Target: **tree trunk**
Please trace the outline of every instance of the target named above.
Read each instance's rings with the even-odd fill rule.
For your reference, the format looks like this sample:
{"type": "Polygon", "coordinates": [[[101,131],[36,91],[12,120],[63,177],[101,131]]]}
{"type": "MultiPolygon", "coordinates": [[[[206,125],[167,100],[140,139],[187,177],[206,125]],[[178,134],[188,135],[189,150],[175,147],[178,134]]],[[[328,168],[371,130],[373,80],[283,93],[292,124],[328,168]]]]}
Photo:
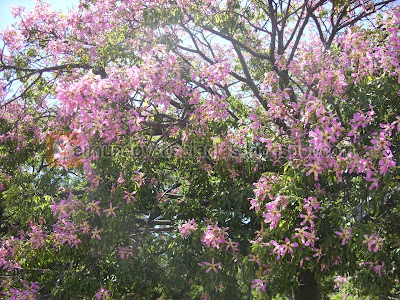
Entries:
{"type": "Polygon", "coordinates": [[[292,293],[293,295],[293,300],[319,300],[321,299],[320,288],[318,282],[315,280],[314,275],[311,271],[307,270],[300,274],[299,279],[300,287],[296,289],[293,289],[292,293]]]}

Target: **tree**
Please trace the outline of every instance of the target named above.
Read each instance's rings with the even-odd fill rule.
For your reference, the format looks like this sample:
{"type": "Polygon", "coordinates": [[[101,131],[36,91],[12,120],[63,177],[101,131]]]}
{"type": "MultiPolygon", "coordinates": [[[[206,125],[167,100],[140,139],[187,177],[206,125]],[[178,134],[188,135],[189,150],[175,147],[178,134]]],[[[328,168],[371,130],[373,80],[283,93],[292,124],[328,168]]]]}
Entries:
{"type": "Polygon", "coordinates": [[[175,1],[81,0],[79,7],[65,14],[51,10],[48,4],[39,0],[32,11],[25,13],[21,7],[12,8],[18,23],[0,33],[4,44],[1,59],[2,89],[0,127],[0,222],[1,230],[0,259],[3,295],[13,298],[108,299],[268,299],[278,295],[298,299],[321,299],[348,283],[359,296],[395,297],[399,295],[400,207],[398,158],[400,121],[399,90],[400,8],[395,1],[175,1]]]}

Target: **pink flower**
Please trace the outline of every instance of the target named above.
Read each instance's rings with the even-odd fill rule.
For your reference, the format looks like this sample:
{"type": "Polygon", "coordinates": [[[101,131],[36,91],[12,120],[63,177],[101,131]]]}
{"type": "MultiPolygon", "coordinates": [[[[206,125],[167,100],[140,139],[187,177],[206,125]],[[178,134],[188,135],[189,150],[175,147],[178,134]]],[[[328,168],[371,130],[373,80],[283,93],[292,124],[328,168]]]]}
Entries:
{"type": "Polygon", "coordinates": [[[226,238],[228,235],[227,230],[230,228],[222,228],[218,227],[218,223],[217,222],[214,226],[208,225],[206,231],[205,229],[201,242],[208,248],[211,246],[218,249],[220,248],[220,244],[225,244],[226,242],[226,238]]]}
{"type": "Polygon", "coordinates": [[[134,255],[132,249],[132,247],[119,247],[118,250],[119,254],[122,260],[123,259],[125,258],[128,259],[130,255],[133,259],[134,255]]]}
{"type": "Polygon", "coordinates": [[[300,214],[300,217],[304,219],[300,225],[303,226],[308,222],[309,222],[311,227],[314,227],[315,225],[313,219],[317,218],[313,213],[311,210],[307,210],[307,214],[300,214]]]}
{"type": "Polygon", "coordinates": [[[119,184],[123,184],[125,181],[122,175],[122,172],[119,176],[119,179],[118,177],[117,181],[119,184]]]}
{"type": "Polygon", "coordinates": [[[376,252],[383,247],[383,239],[380,237],[375,233],[374,234],[370,236],[366,235],[362,236],[364,237],[364,240],[362,244],[368,244],[368,251],[371,252],[376,252]]]}
{"type": "Polygon", "coordinates": [[[255,284],[252,285],[253,290],[254,289],[257,289],[257,292],[260,293],[261,291],[265,292],[265,291],[267,280],[254,279],[250,282],[255,284]]]}
{"type": "Polygon", "coordinates": [[[342,237],[342,245],[345,245],[347,240],[349,240],[351,239],[350,234],[352,233],[351,228],[344,228],[341,226],[340,225],[341,231],[335,232],[341,239],[342,237]]]}
{"type": "Polygon", "coordinates": [[[138,187],[140,187],[144,182],[145,178],[143,173],[138,171],[134,171],[136,172],[134,173],[138,175],[132,180],[137,181],[138,187]]]}
{"type": "Polygon", "coordinates": [[[308,210],[309,209],[315,209],[313,210],[318,211],[320,208],[320,204],[315,197],[309,197],[309,198],[302,200],[304,201],[304,205],[303,207],[308,210]]]}
{"type": "Polygon", "coordinates": [[[392,153],[388,154],[387,152],[384,152],[384,157],[379,161],[380,171],[381,174],[385,175],[385,174],[388,170],[388,169],[396,166],[396,160],[393,159],[393,157],[392,153]]]}
{"type": "Polygon", "coordinates": [[[306,238],[310,236],[310,233],[306,231],[309,228],[306,226],[301,228],[297,228],[294,230],[298,232],[291,238],[299,238],[300,242],[305,245],[306,243],[306,238]]]}
{"type": "Polygon", "coordinates": [[[391,144],[386,138],[385,132],[383,130],[379,135],[379,137],[375,139],[372,139],[371,142],[372,144],[376,145],[376,147],[380,150],[389,150],[389,148],[391,144]]]}
{"type": "Polygon", "coordinates": [[[115,210],[119,208],[117,207],[119,206],[113,207],[111,201],[110,203],[110,207],[107,209],[103,210],[106,214],[107,218],[108,217],[111,215],[113,215],[115,218],[116,216],[115,210]]]}
{"type": "Polygon", "coordinates": [[[94,229],[93,231],[92,229],[92,234],[91,239],[98,238],[96,239],[101,240],[101,238],[99,234],[100,233],[104,230],[98,229],[97,225],[94,229]]]}
{"type": "Polygon", "coordinates": [[[190,220],[184,222],[186,223],[182,224],[182,226],[178,226],[178,229],[181,233],[184,238],[188,236],[189,234],[197,229],[197,224],[196,224],[194,219],[190,220]]]}
{"type": "Polygon", "coordinates": [[[132,199],[132,201],[137,201],[135,197],[134,196],[136,193],[136,191],[134,191],[130,193],[126,191],[125,190],[125,195],[123,198],[124,200],[125,198],[128,205],[132,199]]]}
{"type": "Polygon", "coordinates": [[[346,277],[340,276],[336,276],[334,279],[335,284],[334,288],[339,290],[339,291],[344,287],[342,286],[348,282],[348,281],[346,277]]]}
{"type": "Polygon", "coordinates": [[[315,252],[317,252],[312,256],[314,257],[318,257],[317,263],[319,262],[322,256],[324,256],[323,252],[322,254],[322,249],[320,248],[316,248],[312,250],[315,252]]]}
{"type": "Polygon", "coordinates": [[[308,176],[312,173],[314,174],[314,180],[317,181],[318,179],[319,174],[320,174],[324,171],[322,159],[321,157],[315,157],[314,160],[304,165],[310,169],[306,172],[307,177],[308,176]]]}
{"type": "Polygon", "coordinates": [[[269,254],[271,255],[275,253],[277,254],[277,260],[278,260],[287,253],[285,252],[287,251],[285,246],[280,244],[273,240],[272,239],[270,243],[274,246],[275,246],[271,253],[269,254]]]}
{"type": "Polygon", "coordinates": [[[379,276],[380,277],[382,276],[381,271],[382,267],[383,268],[385,264],[382,260],[382,265],[378,265],[376,261],[376,265],[374,266],[374,270],[379,276]]]}
{"type": "Polygon", "coordinates": [[[274,210],[270,210],[262,216],[265,218],[264,221],[266,223],[270,223],[270,228],[272,229],[277,227],[278,226],[281,215],[279,211],[276,209],[272,209],[274,210]]]}
{"type": "MultiPolygon", "coordinates": [[[[7,290],[1,294],[8,297],[6,298],[12,300],[27,299],[37,299],[37,295],[36,295],[40,287],[39,286],[37,282],[32,282],[28,283],[22,280],[21,281],[23,288],[15,288],[11,287],[8,292],[7,290]]],[[[3,287],[7,288],[10,287],[4,280],[2,283],[3,287]]]]}
{"type": "Polygon", "coordinates": [[[99,217],[100,215],[100,209],[99,205],[100,201],[94,201],[93,199],[93,201],[87,204],[86,206],[86,210],[90,210],[91,213],[96,213],[99,217]]]}
{"type": "Polygon", "coordinates": [[[229,248],[231,248],[233,253],[237,253],[235,252],[239,251],[239,243],[237,242],[233,242],[232,239],[229,238],[228,242],[226,243],[227,245],[226,250],[225,248],[226,252],[229,248]]]}
{"type": "Polygon", "coordinates": [[[98,300],[104,300],[108,298],[106,297],[110,297],[109,290],[105,290],[102,286],[99,291],[94,295],[94,298],[98,300]]]}
{"type": "Polygon", "coordinates": [[[212,262],[204,262],[197,264],[200,266],[206,266],[209,268],[206,270],[206,274],[207,273],[211,270],[218,274],[218,272],[217,268],[219,269],[223,268],[221,266],[221,262],[215,263],[215,260],[213,256],[212,258],[212,262]]]}
{"type": "Polygon", "coordinates": [[[295,243],[291,243],[291,241],[287,238],[285,238],[285,244],[283,244],[284,249],[285,247],[285,252],[289,252],[293,257],[294,250],[293,252],[293,248],[294,248],[298,247],[298,243],[294,242],[295,243]]]}
{"type": "Polygon", "coordinates": [[[262,216],[265,218],[264,222],[266,223],[270,223],[270,228],[272,229],[277,227],[278,226],[281,215],[280,211],[284,210],[287,204],[287,198],[283,196],[277,196],[274,200],[266,204],[265,207],[267,208],[267,212],[262,216]]]}

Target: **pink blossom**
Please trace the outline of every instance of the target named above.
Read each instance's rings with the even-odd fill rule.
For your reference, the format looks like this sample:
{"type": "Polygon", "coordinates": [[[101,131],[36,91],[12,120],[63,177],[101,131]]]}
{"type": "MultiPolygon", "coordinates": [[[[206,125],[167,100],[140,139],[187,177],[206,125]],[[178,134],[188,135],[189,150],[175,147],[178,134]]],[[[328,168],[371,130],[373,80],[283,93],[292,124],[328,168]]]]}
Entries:
{"type": "Polygon", "coordinates": [[[92,234],[91,239],[98,238],[96,239],[101,240],[101,238],[99,234],[104,230],[98,229],[97,225],[94,229],[93,231],[92,229],[92,234]]]}
{"type": "Polygon", "coordinates": [[[366,235],[363,235],[364,238],[363,245],[366,244],[368,245],[368,251],[371,252],[376,252],[383,247],[383,239],[380,237],[375,233],[374,234],[370,236],[366,235]]]}
{"type": "Polygon", "coordinates": [[[261,291],[264,292],[265,292],[265,291],[267,280],[254,279],[250,282],[253,283],[252,287],[253,289],[257,289],[257,292],[260,293],[261,291]]]}
{"type": "Polygon", "coordinates": [[[293,257],[294,250],[293,252],[293,248],[297,248],[298,247],[298,243],[294,242],[293,244],[288,238],[285,238],[285,242],[284,247],[286,252],[289,252],[293,257]]]}
{"type": "Polygon", "coordinates": [[[221,244],[225,244],[226,243],[226,239],[228,235],[227,230],[230,228],[222,228],[218,227],[218,223],[217,222],[214,226],[208,225],[206,230],[205,230],[201,241],[205,246],[209,248],[211,246],[215,248],[219,249],[221,244]]]}
{"type": "Polygon", "coordinates": [[[178,229],[181,233],[184,238],[188,236],[189,234],[197,229],[197,224],[196,224],[194,219],[186,221],[182,224],[182,226],[178,226],[178,229]]]}
{"type": "Polygon", "coordinates": [[[90,210],[91,213],[96,213],[99,217],[100,215],[100,209],[99,205],[100,201],[94,201],[93,199],[93,201],[87,204],[86,206],[86,210],[90,210]]]}
{"type": "Polygon", "coordinates": [[[324,257],[323,251],[322,253],[322,248],[320,247],[321,248],[316,248],[312,250],[316,253],[312,256],[314,257],[318,257],[317,263],[318,262],[319,262],[322,257],[323,255],[324,257]]]}
{"type": "Polygon", "coordinates": [[[317,218],[313,213],[313,212],[309,210],[308,209],[306,214],[300,214],[300,217],[304,219],[301,223],[300,225],[303,226],[308,222],[312,228],[313,226],[314,228],[315,224],[313,220],[313,219],[317,218]]]}
{"type": "Polygon", "coordinates": [[[137,201],[135,197],[134,196],[136,193],[136,191],[134,191],[130,193],[126,191],[125,192],[125,196],[123,198],[124,200],[125,198],[128,205],[130,202],[131,201],[137,201]]]}
{"type": "Polygon", "coordinates": [[[212,259],[211,263],[209,262],[204,262],[197,264],[200,266],[207,266],[206,273],[207,273],[211,270],[218,274],[218,270],[216,269],[221,269],[221,262],[215,263],[215,260],[213,256],[212,259]]]}
{"type": "MultiPolygon", "coordinates": [[[[37,298],[37,293],[40,287],[39,286],[37,282],[30,282],[28,283],[22,280],[21,281],[23,287],[22,288],[18,288],[12,287],[8,290],[10,291],[3,292],[3,295],[7,296],[7,299],[15,300],[26,299],[36,300],[37,298]]],[[[9,287],[11,287],[6,285],[5,283],[5,287],[9,287]]],[[[3,280],[2,284],[2,286],[4,282],[3,280]]]]}
{"type": "Polygon", "coordinates": [[[286,237],[284,244],[280,244],[273,240],[270,241],[270,245],[271,243],[274,247],[275,246],[271,253],[271,255],[275,253],[277,254],[277,260],[278,260],[288,252],[293,256],[294,251],[292,249],[298,247],[298,243],[293,243],[287,238],[286,237]]]}
{"type": "Polygon", "coordinates": [[[296,228],[295,231],[297,232],[292,238],[294,239],[298,237],[302,244],[306,245],[306,238],[310,237],[310,233],[306,231],[309,228],[306,226],[301,228],[296,228]]]}
{"type": "Polygon", "coordinates": [[[102,286],[100,289],[93,297],[98,300],[106,300],[108,296],[109,298],[110,296],[109,290],[105,290],[102,286]]]}
{"type": "Polygon", "coordinates": [[[334,277],[334,279],[335,284],[334,288],[339,290],[339,291],[344,287],[342,286],[348,282],[348,281],[346,277],[341,276],[338,276],[334,277]]]}
{"type": "Polygon", "coordinates": [[[385,264],[382,260],[382,264],[381,265],[377,264],[377,261],[376,264],[374,267],[374,271],[379,275],[380,278],[382,276],[382,272],[381,270],[384,266],[385,264]]]}
{"type": "Polygon", "coordinates": [[[352,232],[350,227],[344,228],[341,225],[340,227],[341,231],[334,232],[341,238],[342,238],[342,245],[345,245],[347,241],[351,239],[351,236],[350,236],[352,232]]]}
{"type": "Polygon", "coordinates": [[[118,252],[119,254],[121,259],[129,259],[127,258],[132,257],[133,259],[134,255],[133,252],[132,247],[120,247],[118,248],[118,252]]]}
{"type": "Polygon", "coordinates": [[[387,171],[391,168],[396,166],[396,160],[392,158],[394,157],[390,151],[390,155],[388,152],[384,152],[383,157],[383,158],[379,160],[380,172],[380,174],[385,175],[387,171]]]}
{"type": "Polygon", "coordinates": [[[239,243],[237,242],[231,241],[233,240],[229,238],[228,242],[226,243],[227,245],[226,250],[225,248],[226,251],[230,249],[228,248],[232,249],[232,251],[234,254],[238,252],[239,250],[239,243]]]}
{"type": "Polygon", "coordinates": [[[103,211],[105,212],[107,217],[110,217],[108,216],[113,215],[115,218],[116,216],[115,210],[119,208],[118,206],[114,207],[113,208],[111,201],[108,209],[104,209],[103,211]]]}
{"type": "Polygon", "coordinates": [[[320,204],[315,197],[310,197],[308,198],[303,200],[304,202],[304,208],[308,210],[310,208],[311,208],[317,211],[320,209],[320,204]]]}
{"type": "Polygon", "coordinates": [[[118,184],[123,184],[125,181],[123,177],[123,174],[121,173],[118,178],[117,180],[118,184]]]}
{"type": "Polygon", "coordinates": [[[318,176],[322,173],[323,169],[320,162],[318,161],[314,161],[304,165],[307,167],[309,167],[309,169],[306,173],[307,176],[311,174],[312,172],[314,175],[314,180],[316,181],[318,180],[318,176]]]}
{"type": "Polygon", "coordinates": [[[270,223],[270,228],[272,229],[277,227],[278,226],[281,215],[280,211],[284,210],[287,204],[287,198],[283,196],[277,196],[274,200],[270,202],[265,205],[267,211],[264,215],[263,213],[264,221],[266,223],[270,223]]]}

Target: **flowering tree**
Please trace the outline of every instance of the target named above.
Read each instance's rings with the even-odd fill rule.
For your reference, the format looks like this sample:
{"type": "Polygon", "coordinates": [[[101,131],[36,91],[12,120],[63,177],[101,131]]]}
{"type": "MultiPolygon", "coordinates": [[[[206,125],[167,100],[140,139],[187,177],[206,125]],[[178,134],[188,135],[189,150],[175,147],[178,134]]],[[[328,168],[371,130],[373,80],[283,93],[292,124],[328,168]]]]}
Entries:
{"type": "Polygon", "coordinates": [[[20,7],[11,8],[17,23],[0,33],[4,44],[1,55],[0,172],[0,257],[2,293],[12,299],[43,298],[150,299],[249,299],[268,298],[278,294],[296,299],[317,299],[347,285],[358,287],[353,293],[393,298],[399,293],[400,209],[398,158],[400,122],[399,88],[400,8],[395,1],[195,1],[81,0],[79,7],[65,14],[53,10],[42,0],[28,13],[20,7]]]}

